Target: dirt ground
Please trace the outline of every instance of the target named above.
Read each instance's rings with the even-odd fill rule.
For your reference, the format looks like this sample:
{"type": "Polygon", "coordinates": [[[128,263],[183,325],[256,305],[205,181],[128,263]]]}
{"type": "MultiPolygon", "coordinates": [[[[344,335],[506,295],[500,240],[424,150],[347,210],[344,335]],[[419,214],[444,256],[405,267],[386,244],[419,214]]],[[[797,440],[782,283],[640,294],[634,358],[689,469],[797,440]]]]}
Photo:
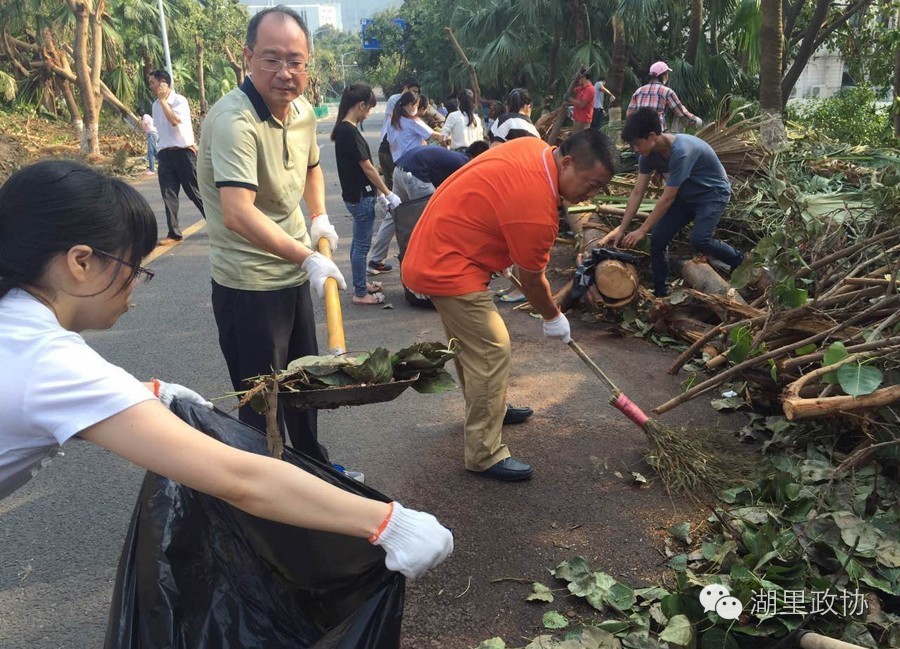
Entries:
{"type": "MultiPolygon", "coordinates": [[[[50,158],[77,158],[79,149],[79,142],[68,123],[62,120],[47,120],[15,114],[0,113],[0,184],[19,168],[37,161],[50,158]]],[[[142,135],[129,132],[118,124],[115,129],[105,129],[101,136],[101,156],[90,162],[104,171],[122,177],[136,177],[146,169],[145,150],[142,135]]]]}

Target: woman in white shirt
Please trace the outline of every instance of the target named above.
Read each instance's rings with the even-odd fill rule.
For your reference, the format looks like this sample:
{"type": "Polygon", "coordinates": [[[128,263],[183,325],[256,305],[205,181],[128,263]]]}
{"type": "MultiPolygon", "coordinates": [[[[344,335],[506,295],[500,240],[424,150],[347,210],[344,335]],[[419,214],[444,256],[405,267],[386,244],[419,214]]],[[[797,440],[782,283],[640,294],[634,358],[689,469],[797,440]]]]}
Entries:
{"type": "Polygon", "coordinates": [[[394,163],[405,153],[412,148],[425,145],[429,139],[442,143],[446,140],[441,133],[434,131],[416,116],[418,109],[418,98],[414,93],[407,91],[402,95],[395,105],[393,112],[390,118],[390,125],[387,131],[387,137],[394,163]]]}
{"type": "Polygon", "coordinates": [[[25,168],[12,175],[0,189],[0,393],[0,499],[24,484],[49,456],[72,438],[90,441],[130,461],[257,516],[302,527],[368,538],[385,549],[387,567],[413,577],[441,562],[452,550],[452,535],[429,514],[363,498],[337,488],[285,462],[231,448],[190,427],[167,409],[175,398],[213,407],[203,397],[184,387],[155,380],[145,384],[100,357],[79,334],[84,330],[110,328],[129,308],[131,292],[138,278],[149,280],[154,274],[138,265],[157,243],[157,226],[152,208],[133,187],[71,161],[46,161],[25,168]]]}
{"type": "Polygon", "coordinates": [[[484,138],[484,133],[480,117],[475,114],[473,106],[474,100],[474,95],[471,90],[467,89],[458,94],[459,110],[449,114],[441,130],[442,135],[449,139],[451,148],[456,151],[463,152],[473,143],[484,138]]]}

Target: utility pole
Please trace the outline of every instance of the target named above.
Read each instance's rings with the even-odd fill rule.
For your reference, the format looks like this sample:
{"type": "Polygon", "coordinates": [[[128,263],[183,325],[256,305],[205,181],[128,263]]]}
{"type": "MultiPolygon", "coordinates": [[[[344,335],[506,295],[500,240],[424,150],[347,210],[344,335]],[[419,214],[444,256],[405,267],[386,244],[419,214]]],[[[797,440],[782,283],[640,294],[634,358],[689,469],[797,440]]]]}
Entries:
{"type": "Polygon", "coordinates": [[[166,69],[172,79],[170,87],[174,92],[175,89],[175,81],[172,66],[168,41],[166,23],[164,11],[163,0],[158,0],[158,7],[160,24],[166,67],[166,69]]]}

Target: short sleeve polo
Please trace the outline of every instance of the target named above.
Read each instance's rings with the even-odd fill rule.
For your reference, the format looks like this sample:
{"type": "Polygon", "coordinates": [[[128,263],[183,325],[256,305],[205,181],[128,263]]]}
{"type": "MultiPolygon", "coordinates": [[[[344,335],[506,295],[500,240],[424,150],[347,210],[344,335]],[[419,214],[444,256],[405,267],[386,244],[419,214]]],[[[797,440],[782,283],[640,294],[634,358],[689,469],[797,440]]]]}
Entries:
{"type": "Polygon", "coordinates": [[[224,226],[219,188],[240,187],[255,191],[255,206],[294,239],[309,247],[310,241],[300,203],[303,197],[308,169],[319,164],[319,151],[316,141],[316,120],[311,105],[302,97],[295,100],[287,120],[282,123],[273,116],[248,77],[240,87],[229,92],[212,107],[203,124],[197,166],[199,188],[206,212],[210,243],[212,280],[225,287],[244,290],[275,290],[296,286],[306,281],[306,275],[298,265],[262,250],[224,226]]]}

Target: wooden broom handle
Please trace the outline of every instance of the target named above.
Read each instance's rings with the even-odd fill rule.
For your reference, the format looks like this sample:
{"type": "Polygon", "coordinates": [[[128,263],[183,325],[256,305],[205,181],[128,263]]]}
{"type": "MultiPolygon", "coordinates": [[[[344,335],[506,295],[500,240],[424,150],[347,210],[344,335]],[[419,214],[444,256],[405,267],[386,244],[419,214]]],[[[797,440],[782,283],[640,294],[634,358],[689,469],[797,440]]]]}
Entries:
{"type": "MultiPolygon", "coordinates": [[[[345,353],[346,348],[338,284],[334,278],[327,278],[324,284],[324,296],[329,352],[336,355],[345,353]]],[[[332,256],[331,246],[327,238],[321,237],[316,245],[319,253],[331,260],[332,256]]]]}

